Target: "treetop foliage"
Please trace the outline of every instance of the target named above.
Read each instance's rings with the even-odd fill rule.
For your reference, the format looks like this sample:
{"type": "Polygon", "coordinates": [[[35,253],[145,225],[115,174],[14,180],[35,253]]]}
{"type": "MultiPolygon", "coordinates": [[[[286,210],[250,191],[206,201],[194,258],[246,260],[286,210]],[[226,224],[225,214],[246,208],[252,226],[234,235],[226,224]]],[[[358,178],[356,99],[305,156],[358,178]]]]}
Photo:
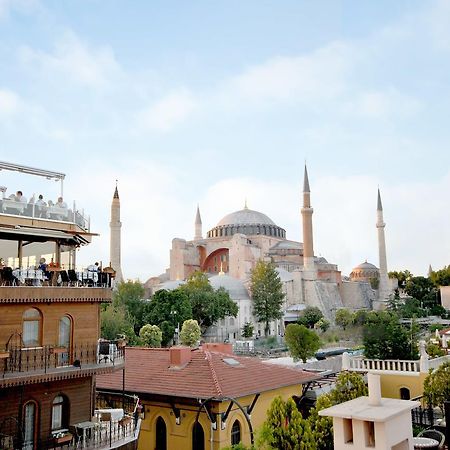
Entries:
{"type": "Polygon", "coordinates": [[[301,313],[301,314],[298,321],[299,324],[304,325],[309,328],[314,328],[315,325],[324,317],[322,312],[318,307],[312,306],[307,306],[301,313]]]}
{"type": "Polygon", "coordinates": [[[142,327],[139,333],[139,335],[143,342],[147,347],[156,348],[161,347],[162,337],[162,332],[158,326],[154,325],[147,324],[142,327]]]}
{"type": "Polygon", "coordinates": [[[191,319],[184,321],[180,334],[180,340],[183,345],[190,346],[196,346],[200,338],[201,334],[200,328],[196,320],[191,319]]]}
{"type": "Polygon", "coordinates": [[[444,363],[437,369],[431,372],[426,378],[424,382],[424,395],[429,406],[438,407],[444,412],[444,402],[450,400],[450,360],[444,363]]]}
{"type": "Polygon", "coordinates": [[[312,330],[310,330],[303,325],[297,324],[290,324],[286,327],[285,334],[285,341],[290,353],[295,362],[301,359],[306,364],[307,358],[312,357],[320,347],[320,340],[317,334],[312,330]]]}

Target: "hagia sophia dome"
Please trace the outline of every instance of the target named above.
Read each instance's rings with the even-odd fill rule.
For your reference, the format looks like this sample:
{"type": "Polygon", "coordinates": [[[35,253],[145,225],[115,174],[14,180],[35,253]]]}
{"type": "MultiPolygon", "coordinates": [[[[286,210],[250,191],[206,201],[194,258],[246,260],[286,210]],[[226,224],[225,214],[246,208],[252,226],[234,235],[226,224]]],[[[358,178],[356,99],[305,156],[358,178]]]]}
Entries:
{"type": "Polygon", "coordinates": [[[229,236],[239,233],[247,235],[261,235],[277,237],[283,239],[286,237],[286,233],[284,229],[278,226],[266,215],[260,212],[244,207],[244,209],[230,213],[221,219],[215,227],[208,231],[207,236],[208,238],[229,236]]]}

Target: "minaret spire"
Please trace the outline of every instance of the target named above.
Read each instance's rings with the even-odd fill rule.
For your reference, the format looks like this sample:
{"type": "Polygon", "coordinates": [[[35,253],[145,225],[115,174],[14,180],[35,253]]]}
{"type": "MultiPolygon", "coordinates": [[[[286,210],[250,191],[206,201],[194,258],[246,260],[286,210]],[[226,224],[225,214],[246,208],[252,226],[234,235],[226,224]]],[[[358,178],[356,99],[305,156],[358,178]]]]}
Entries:
{"type": "Polygon", "coordinates": [[[301,210],[303,227],[303,260],[304,270],[314,271],[315,268],[314,263],[313,234],[312,220],[313,208],[311,207],[310,194],[310,188],[307,168],[305,163],[304,171],[303,194],[303,206],[301,210]]]}
{"type": "Polygon", "coordinates": [[[384,229],[386,224],[384,223],[383,214],[383,210],[382,206],[380,190],[378,188],[377,207],[377,221],[376,225],[378,232],[378,239],[379,261],[380,280],[379,285],[379,300],[383,302],[384,301],[388,300],[390,292],[389,287],[389,282],[387,268],[386,246],[385,239],[385,233],[384,229]]]}
{"type": "Polygon", "coordinates": [[[195,233],[194,240],[199,240],[203,239],[202,232],[202,222],[199,207],[199,205],[197,205],[197,209],[195,221],[195,233]]]}
{"type": "Polygon", "coordinates": [[[110,236],[110,264],[112,268],[116,271],[116,277],[115,279],[116,283],[123,281],[123,277],[121,267],[121,227],[122,225],[120,219],[120,202],[117,183],[117,179],[111,207],[110,236]]]}

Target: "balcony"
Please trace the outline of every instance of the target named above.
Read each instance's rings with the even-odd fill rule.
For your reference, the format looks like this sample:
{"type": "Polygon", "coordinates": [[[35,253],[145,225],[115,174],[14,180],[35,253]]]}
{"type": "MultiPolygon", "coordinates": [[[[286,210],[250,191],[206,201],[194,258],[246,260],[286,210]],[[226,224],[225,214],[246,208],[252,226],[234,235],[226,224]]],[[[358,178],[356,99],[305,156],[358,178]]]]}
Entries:
{"type": "Polygon", "coordinates": [[[10,346],[4,351],[0,353],[0,387],[5,387],[35,382],[41,382],[69,378],[82,377],[97,373],[107,373],[124,367],[125,349],[110,341],[103,341],[94,343],[74,344],[71,349],[52,346],[46,346],[30,348],[23,348],[10,346]]]}

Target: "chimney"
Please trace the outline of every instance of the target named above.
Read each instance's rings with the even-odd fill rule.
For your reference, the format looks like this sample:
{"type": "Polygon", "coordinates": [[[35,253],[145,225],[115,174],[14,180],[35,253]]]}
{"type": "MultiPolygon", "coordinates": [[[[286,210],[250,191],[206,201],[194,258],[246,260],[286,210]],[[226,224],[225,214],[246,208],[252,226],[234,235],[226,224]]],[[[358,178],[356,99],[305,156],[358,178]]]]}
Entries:
{"type": "Polygon", "coordinates": [[[232,355],[233,353],[232,343],[205,343],[203,344],[202,345],[202,349],[206,351],[216,352],[226,354],[232,355]]]}
{"type": "Polygon", "coordinates": [[[190,362],[191,358],[191,351],[192,351],[190,347],[176,346],[169,349],[170,368],[182,368],[190,362]]]}
{"type": "Polygon", "coordinates": [[[374,406],[381,406],[381,393],[380,376],[372,373],[368,373],[367,376],[368,380],[369,400],[369,405],[374,406]]]}

